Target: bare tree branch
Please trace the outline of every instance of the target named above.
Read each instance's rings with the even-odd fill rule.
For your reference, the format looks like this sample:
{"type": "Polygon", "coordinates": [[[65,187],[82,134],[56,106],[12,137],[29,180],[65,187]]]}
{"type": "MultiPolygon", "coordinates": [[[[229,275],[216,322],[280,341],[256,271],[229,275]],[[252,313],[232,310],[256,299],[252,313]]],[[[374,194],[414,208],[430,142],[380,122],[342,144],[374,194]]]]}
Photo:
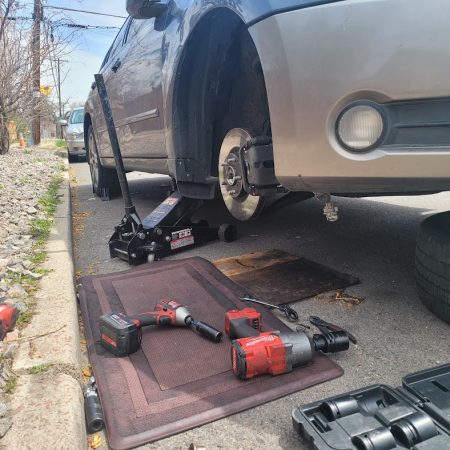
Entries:
{"type": "Polygon", "coordinates": [[[63,28],[58,26],[62,19],[66,23],[70,22],[68,18],[61,19],[61,13],[46,15],[41,24],[40,51],[38,55],[33,55],[33,29],[31,20],[21,19],[29,14],[29,10],[25,10],[16,0],[0,0],[0,154],[5,153],[9,150],[9,136],[7,127],[9,119],[17,119],[22,123],[30,121],[36,114],[53,119],[55,115],[55,105],[51,103],[48,97],[42,96],[37,100],[33,96],[34,89],[33,84],[33,56],[38,57],[41,63],[40,70],[42,79],[52,79],[53,61],[64,58],[71,52],[71,43],[77,30],[66,32],[63,28]]]}

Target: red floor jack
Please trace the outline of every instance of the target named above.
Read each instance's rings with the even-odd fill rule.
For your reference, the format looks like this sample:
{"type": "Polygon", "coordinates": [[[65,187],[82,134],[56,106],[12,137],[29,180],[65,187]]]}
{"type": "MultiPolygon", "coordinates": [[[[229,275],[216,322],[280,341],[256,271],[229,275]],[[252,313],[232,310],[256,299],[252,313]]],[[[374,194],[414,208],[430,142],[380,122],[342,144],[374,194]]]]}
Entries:
{"type": "Polygon", "coordinates": [[[95,79],[95,84],[98,90],[113,152],[120,186],[125,205],[125,214],[121,222],[117,225],[109,243],[111,257],[118,257],[133,265],[161,258],[196,245],[219,239],[226,242],[234,241],[237,237],[237,229],[232,225],[224,224],[219,227],[210,227],[204,220],[197,223],[191,221],[192,216],[202,205],[201,201],[184,197],[178,192],[174,192],[149,215],[141,220],[133,204],[128,184],[110,104],[102,74],[96,74],[95,79]]]}

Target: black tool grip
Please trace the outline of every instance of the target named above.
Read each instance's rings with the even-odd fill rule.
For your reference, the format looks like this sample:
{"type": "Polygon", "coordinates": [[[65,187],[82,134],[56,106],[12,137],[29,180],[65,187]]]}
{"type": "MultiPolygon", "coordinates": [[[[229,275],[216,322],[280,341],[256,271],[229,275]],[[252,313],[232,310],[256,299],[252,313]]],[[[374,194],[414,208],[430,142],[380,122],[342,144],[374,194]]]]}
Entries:
{"type": "Polygon", "coordinates": [[[260,331],[250,326],[246,318],[236,319],[230,320],[230,325],[229,336],[231,340],[248,337],[258,336],[260,333],[260,331]]]}
{"type": "Polygon", "coordinates": [[[211,326],[201,321],[191,320],[189,324],[191,328],[203,337],[216,343],[221,342],[223,337],[223,333],[211,326]]]}
{"type": "Polygon", "coordinates": [[[159,319],[160,313],[154,312],[147,312],[149,313],[145,313],[138,315],[129,317],[130,320],[134,321],[138,321],[141,326],[144,327],[152,325],[158,325],[159,323],[159,319]]]}

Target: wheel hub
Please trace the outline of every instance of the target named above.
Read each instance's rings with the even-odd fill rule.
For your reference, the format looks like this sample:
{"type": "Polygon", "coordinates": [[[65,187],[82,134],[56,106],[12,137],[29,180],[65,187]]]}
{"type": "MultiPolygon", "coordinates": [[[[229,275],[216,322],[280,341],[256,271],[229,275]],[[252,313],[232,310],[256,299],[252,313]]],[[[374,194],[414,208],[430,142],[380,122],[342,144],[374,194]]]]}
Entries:
{"type": "Polygon", "coordinates": [[[245,193],[242,180],[243,176],[238,154],[235,150],[232,150],[227,156],[222,164],[222,172],[224,180],[223,184],[224,188],[227,194],[233,198],[237,198],[245,193]]]}

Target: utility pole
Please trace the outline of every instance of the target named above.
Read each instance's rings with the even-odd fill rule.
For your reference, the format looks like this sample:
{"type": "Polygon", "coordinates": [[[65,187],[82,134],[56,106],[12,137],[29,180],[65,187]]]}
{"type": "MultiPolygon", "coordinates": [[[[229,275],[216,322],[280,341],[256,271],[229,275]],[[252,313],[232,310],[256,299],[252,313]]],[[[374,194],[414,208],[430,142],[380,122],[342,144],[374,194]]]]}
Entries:
{"type": "MultiPolygon", "coordinates": [[[[59,120],[61,120],[63,114],[62,109],[61,88],[60,64],[60,60],[58,57],[57,62],[57,73],[58,93],[59,113],[59,120]]],[[[59,127],[59,138],[63,139],[63,130],[61,124],[59,127]]]]}
{"type": "Polygon", "coordinates": [[[32,74],[33,80],[32,84],[33,94],[33,108],[32,131],[33,145],[39,145],[41,140],[40,123],[40,110],[39,106],[40,100],[40,87],[41,79],[40,81],[41,58],[41,35],[42,7],[41,0],[34,0],[34,8],[32,34],[32,74]]]}

